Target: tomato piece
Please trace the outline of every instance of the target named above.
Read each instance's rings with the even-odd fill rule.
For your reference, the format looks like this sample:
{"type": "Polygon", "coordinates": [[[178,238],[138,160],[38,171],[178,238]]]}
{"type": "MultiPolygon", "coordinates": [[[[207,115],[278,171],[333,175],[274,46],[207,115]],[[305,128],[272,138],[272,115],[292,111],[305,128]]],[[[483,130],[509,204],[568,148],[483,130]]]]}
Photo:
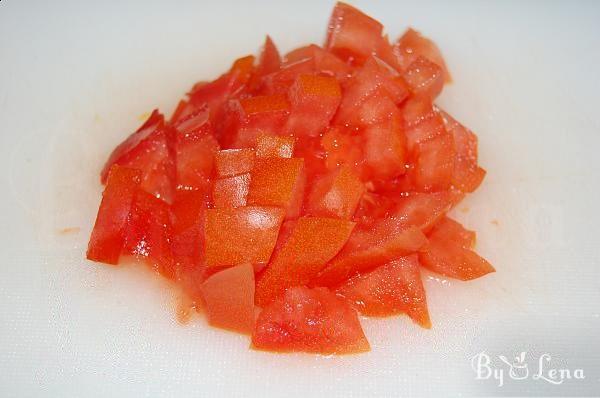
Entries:
{"type": "Polygon", "coordinates": [[[431,328],[431,323],[427,307],[426,296],[421,277],[417,254],[403,257],[381,266],[370,272],[356,276],[348,280],[337,289],[336,293],[347,299],[361,313],[368,316],[383,317],[405,313],[421,326],[425,328],[431,328]]]}
{"type": "MultiPolygon", "coordinates": [[[[400,104],[406,99],[409,93],[406,83],[403,80],[396,72],[372,56],[367,61],[347,83],[344,88],[343,96],[337,113],[334,119],[334,123],[348,126],[359,127],[364,125],[356,115],[362,112],[369,112],[362,110],[362,106],[368,98],[374,95],[379,95],[378,99],[382,101],[387,97],[395,104],[400,104]]],[[[375,109],[375,103],[369,106],[369,109],[375,109]]],[[[389,109],[390,105],[386,104],[386,109],[389,109]]]]}
{"type": "Polygon", "coordinates": [[[304,160],[299,158],[258,158],[252,171],[248,199],[248,205],[277,206],[285,209],[287,218],[296,218],[299,214],[302,204],[304,191],[306,180],[304,169],[304,160]]]}
{"type": "Polygon", "coordinates": [[[372,126],[364,130],[365,142],[364,154],[366,167],[368,168],[371,179],[387,179],[399,176],[405,173],[406,169],[405,165],[407,161],[406,139],[402,131],[399,120],[395,118],[381,124],[372,126]]]}
{"type": "Polygon", "coordinates": [[[380,220],[392,216],[397,207],[397,201],[388,196],[372,192],[365,192],[359,202],[358,207],[353,218],[358,223],[366,227],[370,227],[380,220]]]}
{"type": "Polygon", "coordinates": [[[215,155],[215,173],[217,177],[229,177],[250,172],[254,166],[255,160],[255,151],[249,147],[244,149],[231,149],[218,151],[215,155]]]}
{"type": "Polygon", "coordinates": [[[423,266],[438,274],[448,277],[466,281],[478,278],[495,271],[491,264],[471,250],[458,243],[455,239],[449,240],[444,236],[438,232],[429,236],[429,243],[425,249],[419,253],[419,260],[423,266]]]}
{"type": "MultiPolygon", "coordinates": [[[[415,113],[409,117],[414,117],[414,119],[408,123],[405,115],[405,127],[404,131],[406,138],[407,148],[409,152],[413,152],[418,144],[425,141],[430,140],[446,133],[446,131],[442,117],[431,109],[432,111],[430,114],[427,107],[425,113],[418,117],[415,113]]],[[[431,104],[429,101],[427,103],[431,104]]]]}
{"type": "Polygon", "coordinates": [[[361,170],[364,159],[362,147],[364,146],[362,135],[348,129],[337,126],[328,129],[321,139],[321,145],[325,150],[325,161],[326,167],[330,170],[335,169],[341,165],[349,165],[357,170],[361,170]]]}
{"type": "Polygon", "coordinates": [[[374,48],[376,48],[382,39],[383,26],[379,22],[363,13],[357,9],[345,3],[337,2],[329,21],[325,48],[346,61],[352,61],[361,64],[372,54],[374,48]]]}
{"type": "Polygon", "coordinates": [[[227,116],[226,124],[221,137],[221,142],[227,147],[243,148],[253,146],[258,136],[262,134],[276,134],[281,130],[287,118],[290,111],[290,105],[285,95],[279,94],[274,95],[258,96],[236,100],[232,100],[230,104],[230,110],[227,116]]]}
{"type": "Polygon", "coordinates": [[[259,62],[255,74],[257,80],[255,84],[258,85],[258,80],[266,75],[276,72],[280,69],[281,63],[281,57],[277,48],[270,36],[267,35],[259,58],[259,62]]]}
{"type": "Polygon", "coordinates": [[[200,109],[208,109],[207,104],[203,104],[199,107],[192,105],[188,100],[181,99],[168,122],[172,125],[176,125],[179,121],[179,120],[187,117],[191,114],[195,112],[200,109]]]}
{"type": "Polygon", "coordinates": [[[209,324],[221,328],[245,334],[252,334],[255,322],[254,301],[254,271],[252,265],[246,264],[228,268],[209,277],[202,285],[200,289],[205,306],[206,313],[209,324]]]}
{"type": "Polygon", "coordinates": [[[256,156],[260,158],[278,157],[283,158],[291,158],[294,152],[295,141],[296,141],[294,137],[279,136],[271,135],[262,135],[257,138],[256,147],[256,156]]]}
{"type": "Polygon", "coordinates": [[[403,76],[412,95],[417,96],[421,96],[433,100],[441,93],[444,83],[444,79],[443,70],[436,64],[422,57],[417,57],[408,67],[404,72],[403,76]]]}
{"type": "Polygon", "coordinates": [[[281,296],[264,308],[258,316],[254,332],[252,336],[252,345],[254,349],[284,352],[291,352],[296,351],[327,354],[346,354],[364,352],[371,349],[365,336],[356,313],[349,304],[326,289],[320,288],[311,289],[300,286],[289,289],[281,296]]]}
{"type": "Polygon", "coordinates": [[[355,225],[353,222],[331,218],[309,217],[301,217],[297,221],[289,237],[280,250],[275,252],[270,262],[257,279],[255,300],[257,305],[262,307],[270,302],[289,288],[293,286],[305,285],[318,274],[321,270],[340,250],[348,239],[355,225]]]}
{"type": "Polygon", "coordinates": [[[270,74],[264,77],[263,81],[262,90],[263,95],[283,94],[287,94],[297,77],[301,74],[309,74],[315,72],[314,60],[310,58],[306,58],[295,62],[287,64],[282,66],[279,71],[270,74]]]}
{"type": "Polygon", "coordinates": [[[413,253],[422,248],[428,242],[424,234],[416,227],[403,227],[399,220],[392,218],[388,218],[379,221],[369,228],[362,226],[355,229],[345,247],[311,283],[316,286],[335,286],[352,276],[360,272],[364,272],[406,255],[413,253]]]}
{"type": "Polygon", "coordinates": [[[468,249],[473,248],[476,240],[476,233],[463,227],[460,223],[446,216],[440,219],[433,227],[428,235],[429,238],[438,239],[442,241],[448,241],[461,247],[468,249]]]}
{"type": "Polygon", "coordinates": [[[451,77],[448,71],[446,64],[440,51],[433,41],[423,36],[417,31],[411,28],[409,28],[398,40],[395,47],[397,48],[398,60],[402,68],[405,69],[419,56],[421,56],[436,64],[442,69],[445,82],[447,83],[451,82],[451,77]]]}
{"type": "Polygon", "coordinates": [[[452,192],[444,191],[433,193],[413,193],[397,200],[396,208],[394,211],[394,217],[398,218],[403,225],[408,226],[416,226],[426,233],[435,224],[450,210],[454,203],[455,198],[452,192]]]}
{"type": "Polygon", "coordinates": [[[212,197],[214,208],[231,207],[236,207],[245,206],[247,203],[247,198],[249,190],[251,176],[250,173],[216,179],[213,186],[212,197]]]}
{"type": "Polygon", "coordinates": [[[342,60],[333,54],[314,44],[313,44],[296,49],[285,55],[285,62],[289,64],[309,59],[312,60],[315,72],[334,77],[341,83],[348,79],[352,72],[352,68],[342,60]]]}
{"type": "Polygon", "coordinates": [[[142,171],[142,178],[141,187],[146,191],[170,203],[172,199],[174,188],[175,167],[172,146],[172,131],[165,126],[163,115],[155,110],[144,124],[113,150],[101,173],[101,181],[105,184],[109,169],[115,164],[126,167],[135,168],[142,171]]]}
{"type": "Polygon", "coordinates": [[[213,171],[214,163],[214,157],[219,148],[218,143],[212,134],[212,129],[208,119],[208,110],[204,108],[195,111],[179,118],[175,125],[176,183],[176,188],[189,190],[198,189],[207,192],[210,185],[210,178],[213,171]]]}
{"type": "Polygon", "coordinates": [[[127,219],[131,209],[135,194],[141,182],[142,173],[138,170],[114,165],[110,169],[93,230],[92,231],[86,255],[87,259],[98,262],[116,265],[123,247],[125,239],[124,231],[127,223],[127,219]]]}
{"type": "Polygon", "coordinates": [[[335,78],[331,77],[315,75],[302,74],[297,77],[288,94],[291,105],[292,103],[291,113],[284,129],[287,133],[299,136],[301,135],[316,136],[325,130],[338,107],[341,97],[341,89],[339,83],[335,78]]]}
{"type": "Polygon", "coordinates": [[[457,188],[465,192],[473,192],[482,182],[486,174],[485,170],[478,166],[477,161],[478,156],[477,141],[477,136],[446,113],[441,111],[441,115],[447,131],[453,136],[456,150],[456,157],[454,165],[454,172],[452,178],[452,184],[457,188]]]}
{"type": "Polygon", "coordinates": [[[168,204],[143,190],[137,189],[125,230],[125,242],[122,254],[132,255],[138,260],[144,262],[165,277],[169,279],[175,279],[175,263],[171,246],[172,236],[172,230],[170,208],[168,204]]]}
{"type": "Polygon", "coordinates": [[[418,191],[425,192],[448,190],[451,186],[454,169],[455,152],[453,137],[449,134],[445,133],[436,137],[418,144],[415,153],[416,159],[414,181],[418,191]]]}
{"type": "Polygon", "coordinates": [[[260,263],[266,263],[270,257],[277,240],[278,232],[285,215],[284,210],[274,207],[248,206],[247,207],[212,209],[207,210],[207,216],[205,229],[206,233],[206,262],[209,267],[235,265],[249,263],[253,264],[260,263]]]}
{"type": "Polygon", "coordinates": [[[322,176],[314,182],[306,204],[306,212],[311,215],[329,217],[336,217],[346,219],[350,219],[353,215],[360,200],[365,190],[364,185],[350,167],[344,165],[322,176]]]}

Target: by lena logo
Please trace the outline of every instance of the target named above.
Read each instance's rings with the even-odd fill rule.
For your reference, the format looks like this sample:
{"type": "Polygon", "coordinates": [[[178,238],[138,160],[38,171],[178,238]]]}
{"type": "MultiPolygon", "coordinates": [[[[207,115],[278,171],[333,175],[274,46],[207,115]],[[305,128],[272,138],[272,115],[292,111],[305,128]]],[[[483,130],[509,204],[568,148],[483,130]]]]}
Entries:
{"type": "Polygon", "coordinates": [[[550,354],[545,353],[536,358],[527,354],[524,350],[511,361],[505,355],[491,356],[483,351],[471,357],[471,366],[476,376],[476,380],[487,380],[492,379],[497,381],[498,387],[502,387],[507,379],[518,381],[530,379],[549,383],[555,385],[559,385],[570,380],[583,380],[585,377],[583,369],[577,369],[559,368],[552,365],[552,358],[550,354]]]}

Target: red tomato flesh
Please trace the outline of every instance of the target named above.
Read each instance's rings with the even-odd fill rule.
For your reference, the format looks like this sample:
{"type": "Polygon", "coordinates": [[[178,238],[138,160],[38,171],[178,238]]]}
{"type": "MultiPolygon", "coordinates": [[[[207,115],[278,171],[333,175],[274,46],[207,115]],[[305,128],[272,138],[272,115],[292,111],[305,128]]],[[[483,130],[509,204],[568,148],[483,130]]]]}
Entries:
{"type": "Polygon", "coordinates": [[[263,309],[257,318],[256,325],[252,338],[252,346],[257,349],[283,352],[300,351],[327,354],[348,354],[368,351],[370,347],[362,329],[356,313],[343,299],[338,297],[325,288],[317,288],[311,289],[301,286],[288,289],[285,293],[263,309]]]}

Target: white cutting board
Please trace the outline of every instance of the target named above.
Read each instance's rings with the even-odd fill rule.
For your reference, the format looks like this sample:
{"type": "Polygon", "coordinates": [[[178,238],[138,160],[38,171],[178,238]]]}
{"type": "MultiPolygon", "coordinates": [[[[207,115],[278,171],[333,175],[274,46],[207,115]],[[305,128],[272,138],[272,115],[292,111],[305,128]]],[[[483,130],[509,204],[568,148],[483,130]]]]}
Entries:
{"type": "Polygon", "coordinates": [[[0,396],[211,396],[362,397],[366,396],[591,395],[600,394],[600,278],[599,182],[600,162],[600,2],[357,2],[358,6],[382,21],[393,38],[410,24],[436,40],[442,50],[456,82],[443,93],[439,104],[480,135],[480,162],[489,172],[484,184],[457,209],[455,216],[478,233],[477,250],[494,264],[499,272],[468,284],[425,275],[433,328],[426,332],[403,317],[363,322],[373,350],[366,355],[339,357],[270,354],[248,350],[248,338],[209,328],[200,315],[183,327],[175,319],[176,294],[163,281],[138,267],[113,268],[84,261],[84,253],[101,192],[97,174],[111,149],[140,124],[140,116],[158,106],[168,113],[194,81],[212,78],[227,68],[235,57],[256,51],[268,32],[284,52],[307,41],[321,42],[333,3],[312,1],[295,2],[191,1],[60,1],[44,2],[5,0],[0,2],[0,264],[0,396]],[[532,377],[544,352],[553,357],[544,367],[583,369],[585,379],[569,379],[558,385],[532,377]],[[504,370],[504,384],[492,379],[477,380],[470,358],[483,351],[490,357],[490,369],[504,370]],[[513,380],[497,355],[512,359],[523,350],[530,374],[526,380],[513,380]]]}

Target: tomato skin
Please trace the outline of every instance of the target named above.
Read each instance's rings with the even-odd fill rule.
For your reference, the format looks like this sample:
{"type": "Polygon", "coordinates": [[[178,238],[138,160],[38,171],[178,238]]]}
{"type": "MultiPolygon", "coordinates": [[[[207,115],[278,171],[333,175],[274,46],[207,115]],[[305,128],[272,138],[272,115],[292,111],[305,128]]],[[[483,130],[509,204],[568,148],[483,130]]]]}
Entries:
{"type": "Polygon", "coordinates": [[[317,136],[325,130],[336,111],[339,105],[341,97],[341,89],[337,80],[332,77],[305,74],[301,74],[296,79],[294,83],[290,88],[288,95],[292,107],[291,113],[283,130],[288,134],[299,136],[305,135],[312,136],[317,136]]]}
{"type": "Polygon", "coordinates": [[[172,237],[172,229],[170,209],[167,203],[138,188],[135,196],[125,230],[125,242],[122,254],[134,256],[137,260],[145,263],[168,279],[175,279],[175,263],[171,245],[172,237]]]}
{"type": "Polygon", "coordinates": [[[439,49],[433,41],[423,36],[418,32],[411,28],[409,28],[398,40],[395,46],[398,57],[399,64],[401,65],[402,69],[406,69],[418,56],[421,56],[436,64],[442,69],[445,82],[448,83],[452,81],[445,62],[439,49]]]}
{"type": "Polygon", "coordinates": [[[90,239],[86,255],[87,259],[108,264],[117,265],[125,240],[124,234],[128,218],[135,195],[141,182],[142,173],[138,170],[115,165],[110,169],[95,223],[90,239]]]}
{"type": "Polygon", "coordinates": [[[256,147],[256,156],[260,158],[278,157],[283,158],[291,158],[294,152],[294,147],[296,141],[294,137],[290,137],[270,135],[261,135],[257,138],[256,147]]]}
{"type": "Polygon", "coordinates": [[[348,280],[336,289],[336,293],[345,298],[359,311],[365,316],[385,317],[405,313],[421,326],[428,329],[432,327],[427,307],[426,296],[421,277],[417,255],[413,254],[393,261],[376,268],[370,272],[358,275],[348,280]]]}
{"type": "Polygon", "coordinates": [[[245,334],[252,334],[255,322],[254,303],[254,271],[252,265],[246,264],[228,268],[212,275],[201,285],[200,289],[208,322],[213,326],[245,334]]]}
{"type": "Polygon", "coordinates": [[[252,205],[273,206],[282,207],[286,212],[286,218],[297,218],[300,212],[303,200],[303,196],[306,183],[306,178],[304,170],[304,160],[300,158],[261,158],[256,160],[254,167],[251,173],[251,178],[248,196],[248,204],[252,205]]]}
{"type": "Polygon", "coordinates": [[[311,217],[302,217],[297,220],[288,238],[279,250],[275,251],[271,261],[257,279],[255,300],[257,305],[263,307],[285,291],[289,287],[307,284],[341,249],[348,239],[356,223],[333,218],[311,217]]]}
{"type": "Polygon", "coordinates": [[[209,267],[220,266],[228,266],[249,263],[254,264],[268,262],[277,240],[278,232],[285,215],[284,210],[275,207],[247,206],[247,207],[212,209],[208,209],[205,230],[206,247],[205,252],[206,262],[209,267]]]}
{"type": "Polygon", "coordinates": [[[301,286],[288,289],[284,294],[268,305],[260,312],[252,338],[252,347],[259,350],[265,350],[281,352],[303,352],[327,354],[348,354],[369,351],[370,347],[361,326],[356,313],[343,299],[336,296],[325,288],[317,288],[311,289],[301,286]]]}
{"type": "Polygon", "coordinates": [[[408,67],[404,72],[403,76],[412,95],[428,98],[434,100],[442,91],[444,83],[444,78],[442,69],[436,64],[422,57],[417,57],[408,67]]]}
{"type": "Polygon", "coordinates": [[[216,179],[214,182],[212,194],[212,203],[215,208],[230,207],[236,207],[245,206],[247,203],[247,198],[249,190],[251,176],[249,172],[244,174],[216,179]]]}
{"type": "Polygon", "coordinates": [[[246,148],[244,149],[235,149],[221,150],[215,154],[215,173],[216,177],[230,177],[241,174],[248,173],[253,169],[255,161],[255,151],[251,148],[246,148]]]}
{"type": "Polygon", "coordinates": [[[341,252],[325,267],[316,278],[311,281],[312,286],[321,286],[334,287],[350,277],[360,272],[364,272],[403,256],[416,252],[426,244],[427,240],[421,231],[414,227],[402,228],[397,220],[389,218],[380,221],[371,228],[356,228],[341,252]]]}
{"type": "Polygon", "coordinates": [[[358,175],[348,166],[344,165],[322,176],[314,182],[306,203],[306,213],[317,216],[330,217],[336,217],[346,219],[350,219],[353,215],[360,200],[365,190],[364,184],[360,180],[358,175]]]}

